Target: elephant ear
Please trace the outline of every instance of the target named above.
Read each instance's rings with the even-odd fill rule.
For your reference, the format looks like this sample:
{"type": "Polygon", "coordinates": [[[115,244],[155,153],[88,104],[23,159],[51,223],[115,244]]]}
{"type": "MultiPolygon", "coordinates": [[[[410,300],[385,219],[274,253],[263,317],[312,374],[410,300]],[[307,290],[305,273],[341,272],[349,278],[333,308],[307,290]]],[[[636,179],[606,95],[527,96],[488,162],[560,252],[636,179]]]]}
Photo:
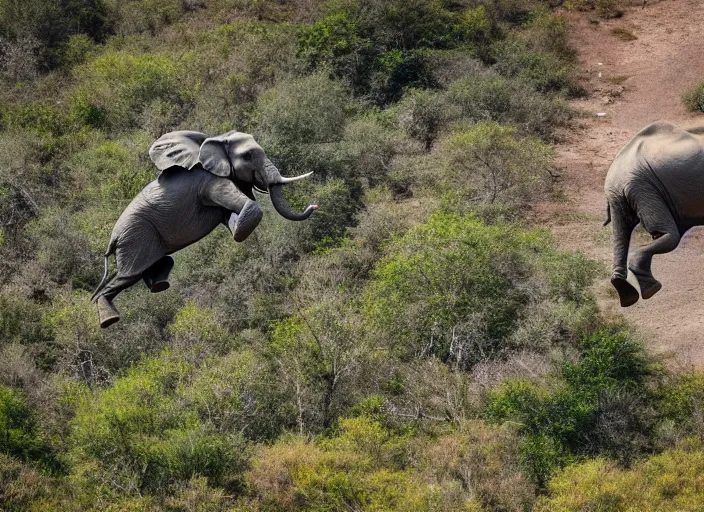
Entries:
{"type": "Polygon", "coordinates": [[[232,169],[232,165],[227,152],[227,146],[230,133],[215,137],[207,138],[200,147],[199,160],[203,167],[210,172],[221,177],[226,177],[230,176],[232,169]]]}
{"type": "Polygon", "coordinates": [[[189,170],[199,163],[199,151],[202,144],[207,139],[207,135],[199,132],[191,131],[174,131],[166,134],[159,138],[151,147],[149,151],[150,158],[159,170],[163,171],[171,167],[176,166],[185,168],[189,170]]]}

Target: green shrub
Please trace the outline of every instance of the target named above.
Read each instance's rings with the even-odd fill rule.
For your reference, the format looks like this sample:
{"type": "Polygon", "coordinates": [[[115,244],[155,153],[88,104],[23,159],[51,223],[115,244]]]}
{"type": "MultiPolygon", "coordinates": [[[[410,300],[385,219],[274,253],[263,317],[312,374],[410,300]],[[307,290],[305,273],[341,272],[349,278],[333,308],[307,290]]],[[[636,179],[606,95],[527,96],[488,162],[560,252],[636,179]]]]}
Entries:
{"type": "Polygon", "coordinates": [[[441,183],[448,191],[471,201],[479,201],[492,204],[496,202],[511,203],[521,203],[545,186],[550,176],[550,168],[552,164],[552,153],[549,147],[534,137],[519,137],[514,127],[500,125],[493,122],[482,122],[465,131],[453,133],[443,141],[441,157],[444,161],[444,171],[441,178],[441,183]]]}
{"type": "Polygon", "coordinates": [[[433,85],[432,74],[427,61],[426,49],[452,48],[464,45],[481,45],[490,39],[493,29],[484,5],[458,12],[449,11],[439,2],[414,1],[410,3],[395,0],[391,2],[370,2],[364,5],[355,3],[342,3],[327,16],[315,24],[303,30],[299,42],[299,53],[314,68],[328,67],[335,76],[347,82],[356,95],[369,97],[375,104],[383,105],[396,101],[401,97],[404,89],[410,87],[422,88],[433,85]]]}
{"type": "Polygon", "coordinates": [[[584,338],[578,346],[579,352],[577,362],[565,362],[559,376],[564,380],[550,387],[534,385],[526,381],[508,381],[488,395],[486,416],[496,422],[512,421],[525,436],[521,446],[523,458],[538,486],[544,486],[557,469],[588,455],[602,454],[627,463],[649,448],[654,422],[653,410],[645,405],[649,399],[646,381],[653,371],[640,345],[624,333],[601,332],[584,338]]]}
{"type": "Polygon", "coordinates": [[[341,412],[352,402],[360,390],[352,385],[355,381],[365,360],[365,345],[354,337],[356,319],[350,314],[349,307],[339,298],[318,301],[307,310],[299,310],[295,316],[271,324],[269,336],[271,340],[269,351],[277,363],[277,372],[290,394],[296,397],[297,421],[298,431],[302,433],[310,429],[330,427],[341,412]]]}
{"type": "Polygon", "coordinates": [[[3,505],[3,510],[10,512],[24,512],[35,509],[31,506],[42,497],[51,495],[53,490],[50,484],[50,479],[38,472],[35,468],[24,464],[0,452],[0,500],[3,505]]]}
{"type": "Polygon", "coordinates": [[[166,26],[179,20],[184,13],[186,3],[182,0],[127,0],[114,7],[116,19],[114,29],[119,35],[126,35],[144,32],[154,34],[166,26]]]}
{"type": "Polygon", "coordinates": [[[257,103],[258,127],[266,138],[291,144],[328,143],[338,141],[342,137],[346,121],[346,111],[350,103],[350,99],[344,87],[338,82],[332,81],[323,74],[318,73],[300,79],[282,83],[262,95],[257,103]]]}
{"type": "Polygon", "coordinates": [[[573,62],[566,60],[560,55],[539,49],[532,49],[528,43],[522,40],[514,38],[497,43],[495,49],[496,69],[505,76],[518,78],[532,84],[535,89],[543,93],[554,92],[566,92],[574,94],[578,91],[575,80],[575,68],[573,62]]]}
{"type": "Polygon", "coordinates": [[[655,456],[626,470],[621,469],[606,461],[599,459],[568,467],[556,476],[549,484],[549,496],[541,498],[534,510],[541,512],[564,512],[582,510],[601,510],[618,511],[637,510],[645,512],[663,511],[672,512],[694,512],[700,509],[704,497],[700,483],[701,473],[704,468],[704,453],[699,446],[693,448],[668,451],[655,456]]]}
{"type": "MultiPolygon", "coordinates": [[[[537,291],[536,283],[548,281],[549,277],[541,271],[538,262],[543,258],[551,258],[554,253],[549,241],[544,235],[501,224],[486,226],[471,216],[436,214],[428,222],[413,229],[390,244],[388,255],[378,263],[365,296],[365,314],[375,329],[379,342],[394,348],[405,357],[435,355],[445,360],[453,360],[461,367],[470,367],[482,359],[494,357],[508,348],[505,340],[518,326],[523,311],[533,301],[540,301],[539,294],[531,299],[522,283],[533,282],[531,290],[537,291]]],[[[573,272],[578,268],[568,266],[559,271],[573,272]]]]}
{"type": "Polygon", "coordinates": [[[32,300],[15,289],[7,287],[0,294],[0,339],[7,342],[13,341],[28,344],[43,340],[41,317],[43,308],[39,301],[32,300]]]}
{"type": "Polygon", "coordinates": [[[383,182],[394,159],[398,155],[408,150],[409,142],[392,124],[372,115],[368,115],[351,121],[346,125],[344,134],[338,151],[344,155],[345,162],[349,169],[349,174],[341,177],[348,182],[359,184],[365,189],[369,189],[383,182]]]}
{"type": "Polygon", "coordinates": [[[52,470],[60,470],[60,465],[56,459],[52,450],[40,437],[40,431],[36,422],[34,413],[28,406],[23,398],[14,389],[0,385],[0,455],[6,454],[25,462],[38,462],[46,468],[52,470]]]}
{"type": "Polygon", "coordinates": [[[398,107],[399,117],[399,123],[409,136],[424,144],[425,150],[429,151],[450,117],[449,107],[447,100],[442,94],[426,90],[410,90],[406,94],[398,107]]]}
{"type": "Polygon", "coordinates": [[[508,512],[521,512],[530,509],[536,498],[536,490],[529,480],[521,464],[518,438],[514,428],[493,426],[477,420],[471,420],[458,423],[453,432],[440,435],[432,441],[419,436],[411,441],[415,448],[413,452],[423,472],[432,484],[447,488],[449,483],[462,481],[482,506],[482,510],[494,510],[508,512]]]}
{"type": "Polygon", "coordinates": [[[694,112],[704,112],[704,82],[698,85],[693,87],[685,92],[682,99],[685,105],[689,111],[694,112]]]}
{"type": "Polygon", "coordinates": [[[293,426],[291,406],[291,397],[277,379],[277,375],[273,372],[269,361],[249,350],[240,352],[234,351],[220,358],[211,358],[208,362],[188,383],[181,386],[178,392],[187,405],[198,413],[203,420],[213,431],[222,433],[239,432],[248,439],[258,441],[274,439],[288,427],[293,426]]]}
{"type": "Polygon", "coordinates": [[[25,129],[34,131],[40,135],[59,136],[65,133],[70,125],[65,114],[58,109],[55,102],[39,101],[13,106],[4,113],[4,121],[7,127],[25,129]]]}
{"type": "Polygon", "coordinates": [[[63,46],[73,36],[84,34],[97,42],[103,41],[110,32],[109,8],[104,0],[25,0],[21,2],[10,0],[1,0],[0,5],[0,30],[5,36],[15,40],[29,35],[39,41],[40,45],[38,49],[40,65],[45,68],[53,68],[63,61],[63,46]]]}
{"type": "Polygon", "coordinates": [[[191,101],[188,89],[178,79],[184,62],[172,58],[150,54],[136,55],[121,51],[108,51],[94,60],[74,69],[74,75],[79,85],[72,92],[71,106],[73,118],[81,124],[98,128],[107,127],[118,130],[134,127],[140,114],[153,102],[159,100],[177,105],[183,109],[188,107],[191,101]]]}
{"type": "Polygon", "coordinates": [[[196,475],[207,477],[215,486],[224,485],[231,489],[237,486],[238,472],[241,471],[244,457],[242,439],[237,433],[215,433],[203,423],[193,409],[184,408],[175,392],[179,383],[192,373],[194,369],[173,355],[165,354],[158,358],[146,359],[115,381],[113,386],[103,391],[98,391],[80,403],[73,424],[71,443],[71,457],[79,474],[90,483],[111,482],[116,489],[127,488],[149,493],[164,493],[168,485],[189,480],[196,475]]]}
{"type": "Polygon", "coordinates": [[[95,141],[89,141],[87,145],[71,155],[69,160],[74,183],[80,184],[80,191],[75,195],[89,200],[94,199],[127,202],[132,200],[147,184],[158,176],[158,171],[149,159],[148,150],[151,139],[146,133],[133,131],[130,135],[105,141],[103,137],[95,137],[95,141]]]}
{"type": "Polygon", "coordinates": [[[254,498],[247,503],[248,507],[259,505],[266,510],[294,511],[311,510],[319,511],[368,510],[392,510],[401,512],[441,510],[478,511],[477,503],[465,494],[458,482],[448,481],[428,483],[414,468],[405,466],[402,454],[408,440],[389,431],[377,422],[365,417],[340,419],[336,435],[323,439],[316,445],[294,437],[279,442],[269,447],[262,447],[254,457],[248,479],[255,494],[254,498]]]}
{"type": "Polygon", "coordinates": [[[73,220],[67,212],[55,210],[46,210],[42,216],[31,227],[29,231],[37,246],[37,262],[43,274],[58,284],[71,282],[74,288],[80,288],[90,290],[97,286],[96,277],[93,271],[94,265],[98,258],[96,254],[91,253],[88,243],[78,230],[73,220]]]}

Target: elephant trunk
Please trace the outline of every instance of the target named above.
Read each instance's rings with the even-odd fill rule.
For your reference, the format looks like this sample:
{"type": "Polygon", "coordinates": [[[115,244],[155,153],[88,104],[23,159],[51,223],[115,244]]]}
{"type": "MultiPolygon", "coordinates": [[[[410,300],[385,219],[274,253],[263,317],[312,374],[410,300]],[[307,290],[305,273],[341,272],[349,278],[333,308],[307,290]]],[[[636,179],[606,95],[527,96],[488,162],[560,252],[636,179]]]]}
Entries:
{"type": "Polygon", "coordinates": [[[283,185],[281,183],[269,185],[270,198],[275,209],[280,215],[289,220],[296,221],[306,220],[318,207],[317,205],[308,205],[306,209],[301,213],[294,212],[291,208],[284,196],[283,191],[283,185]]]}
{"type": "Polygon", "coordinates": [[[281,176],[278,170],[270,160],[266,159],[264,168],[270,196],[273,205],[275,209],[280,215],[289,220],[298,221],[307,219],[314,211],[318,209],[318,205],[308,205],[306,209],[300,213],[294,212],[285,198],[283,192],[283,185],[302,179],[313,173],[309,173],[295,178],[285,178],[281,176]]]}

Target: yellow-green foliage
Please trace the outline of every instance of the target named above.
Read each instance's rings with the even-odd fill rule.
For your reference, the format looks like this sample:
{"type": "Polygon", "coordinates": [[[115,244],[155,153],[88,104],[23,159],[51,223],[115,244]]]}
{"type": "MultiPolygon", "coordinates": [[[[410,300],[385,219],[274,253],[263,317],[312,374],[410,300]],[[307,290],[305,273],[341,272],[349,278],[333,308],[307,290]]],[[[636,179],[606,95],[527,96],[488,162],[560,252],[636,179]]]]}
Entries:
{"type": "Polygon", "coordinates": [[[524,201],[529,195],[547,182],[552,161],[552,153],[549,147],[534,137],[520,137],[514,128],[491,122],[483,122],[464,131],[452,134],[443,142],[443,154],[446,159],[446,169],[443,176],[443,184],[450,190],[471,199],[492,203],[500,199],[504,202],[515,201],[524,201]]]}
{"type": "Polygon", "coordinates": [[[443,510],[470,511],[479,510],[478,504],[465,495],[456,481],[429,484],[418,470],[403,469],[407,463],[405,453],[408,448],[408,439],[394,434],[372,419],[361,417],[340,420],[337,435],[313,445],[296,436],[258,451],[253,460],[247,478],[256,494],[254,502],[262,504],[265,510],[292,511],[343,511],[351,509],[379,512],[439,511],[443,510]]]}
{"type": "Polygon", "coordinates": [[[70,163],[80,187],[77,191],[77,197],[83,196],[87,199],[99,199],[129,201],[148,183],[158,176],[158,171],[153,166],[144,150],[152,141],[148,134],[141,132],[133,132],[131,136],[112,139],[106,142],[104,137],[93,134],[85,147],[71,155],[70,163]]]}
{"type": "Polygon", "coordinates": [[[563,472],[549,483],[549,497],[542,498],[535,508],[536,512],[574,512],[588,510],[600,510],[612,512],[692,512],[699,511],[704,501],[704,451],[698,446],[691,450],[682,449],[669,451],[652,457],[628,470],[622,469],[606,461],[599,459],[566,468],[563,472]]]}
{"type": "Polygon", "coordinates": [[[191,101],[193,92],[185,82],[179,80],[179,74],[184,70],[185,60],[171,57],[149,54],[133,54],[123,51],[107,51],[92,61],[75,68],[73,73],[78,82],[71,99],[73,118],[84,125],[98,127],[108,127],[118,130],[134,127],[137,123],[140,115],[151,103],[158,101],[184,108],[191,101]]]}
{"type": "Polygon", "coordinates": [[[228,334],[214,315],[212,309],[199,307],[193,302],[188,302],[178,310],[173,321],[169,326],[169,331],[178,341],[179,345],[188,347],[192,350],[206,349],[208,348],[224,350],[230,342],[228,334]]]}
{"type": "Polygon", "coordinates": [[[170,353],[158,358],[144,360],[107,390],[95,392],[80,403],[72,426],[71,457],[80,476],[91,485],[104,485],[137,491],[157,492],[167,485],[185,481],[198,474],[211,478],[214,484],[232,485],[242,461],[241,438],[235,433],[216,434],[199,417],[195,409],[183,407],[175,391],[194,369],[170,353]]]}

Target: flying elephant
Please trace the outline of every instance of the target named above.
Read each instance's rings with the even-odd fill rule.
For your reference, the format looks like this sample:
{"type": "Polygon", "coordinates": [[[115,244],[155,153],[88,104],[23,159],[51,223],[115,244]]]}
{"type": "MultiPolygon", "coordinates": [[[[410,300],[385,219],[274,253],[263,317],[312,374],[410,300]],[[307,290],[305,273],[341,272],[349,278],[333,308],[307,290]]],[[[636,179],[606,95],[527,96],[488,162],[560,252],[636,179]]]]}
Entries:
{"type": "Polygon", "coordinates": [[[686,130],[666,122],[657,122],[648,126],[635,135],[618,153],[608,171],[605,181],[605,193],[607,200],[607,219],[604,224],[613,223],[613,272],[610,281],[618,292],[621,307],[633,306],[639,299],[639,291],[626,280],[628,269],[637,278],[642,298],[649,299],[663,287],[651,272],[652,256],[669,252],[677,247],[684,233],[692,227],[704,224],[704,127],[686,130]],[[652,243],[635,251],[627,265],[631,233],[639,222],[652,239],[652,243]]]}
{"type": "Polygon", "coordinates": [[[286,219],[297,221],[306,220],[318,206],[311,203],[302,213],[293,212],[283,194],[283,185],[308,177],[311,173],[292,178],[283,177],[251,135],[234,131],[213,137],[195,131],[177,131],[163,135],[149,149],[150,158],[160,171],[158,178],[146,185],[127,207],[115,223],[104,259],[105,273],[92,298],[97,304],[100,326],[106,328],[119,320],[120,316],[112,300],[121,292],[142,279],[151,292],[160,292],[170,288],[168,277],[175,263],[170,255],[200,240],[221,224],[229,228],[236,242],[242,242],[252,233],[263,217],[252,190],[269,194],[275,210],[286,219]],[[109,258],[115,256],[117,270],[108,276],[109,258]]]}

